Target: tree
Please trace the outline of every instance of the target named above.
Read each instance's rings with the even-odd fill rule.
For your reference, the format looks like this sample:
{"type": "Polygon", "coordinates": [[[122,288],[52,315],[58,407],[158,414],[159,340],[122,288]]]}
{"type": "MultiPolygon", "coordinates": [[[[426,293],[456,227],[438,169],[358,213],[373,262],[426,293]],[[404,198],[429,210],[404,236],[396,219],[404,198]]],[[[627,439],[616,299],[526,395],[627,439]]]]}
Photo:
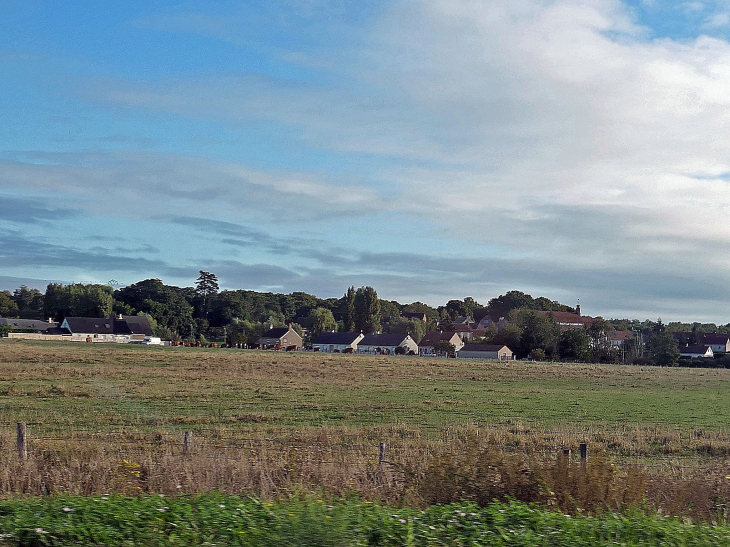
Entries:
{"type": "Polygon", "coordinates": [[[445,354],[448,356],[455,355],[455,349],[454,345],[447,340],[438,340],[434,345],[434,351],[438,354],[445,354]]]}
{"type": "Polygon", "coordinates": [[[564,360],[568,361],[583,362],[590,362],[592,357],[590,338],[585,330],[580,328],[576,329],[568,329],[560,334],[558,345],[559,357],[564,360]]]}
{"type": "Polygon", "coordinates": [[[312,337],[315,338],[324,332],[334,332],[337,328],[337,324],[331,311],[328,309],[322,307],[318,307],[310,311],[309,318],[311,322],[311,327],[312,337]]]}
{"type": "Polygon", "coordinates": [[[6,291],[0,291],[0,316],[5,317],[14,317],[18,312],[18,307],[16,303],[6,291]]]}
{"type": "Polygon", "coordinates": [[[671,332],[657,329],[651,334],[647,343],[647,347],[650,363],[657,366],[673,366],[677,364],[680,356],[680,352],[677,344],[671,332]]]}
{"type": "Polygon", "coordinates": [[[346,332],[355,332],[355,297],[356,293],[355,288],[351,285],[344,296],[345,302],[345,311],[343,319],[346,332]]]}
{"type": "Polygon", "coordinates": [[[355,294],[354,304],[355,312],[355,332],[360,331],[366,334],[380,331],[381,327],[380,322],[380,304],[377,293],[373,287],[367,286],[358,288],[355,294]]]}
{"type": "Polygon", "coordinates": [[[195,291],[203,300],[203,309],[205,317],[207,318],[209,311],[209,301],[210,297],[217,294],[219,290],[218,278],[212,273],[201,270],[198,272],[200,274],[196,281],[196,286],[195,291]]]}
{"type": "Polygon", "coordinates": [[[11,298],[16,303],[18,310],[18,316],[22,318],[31,319],[42,319],[44,303],[44,296],[38,289],[34,288],[31,289],[24,285],[22,285],[13,291],[11,298]]]}
{"type": "Polygon", "coordinates": [[[522,331],[519,344],[516,350],[510,346],[517,353],[519,357],[525,357],[531,354],[534,350],[539,349],[543,351],[548,358],[557,354],[557,347],[559,336],[559,328],[551,315],[542,315],[533,310],[516,310],[511,313],[512,322],[519,326],[522,331]]]}
{"type": "Polygon", "coordinates": [[[59,283],[52,283],[47,286],[45,295],[43,300],[45,315],[60,320],[66,317],[105,317],[112,313],[114,301],[111,287],[107,285],[91,284],[87,285],[79,284],[64,285],[59,283]]]}

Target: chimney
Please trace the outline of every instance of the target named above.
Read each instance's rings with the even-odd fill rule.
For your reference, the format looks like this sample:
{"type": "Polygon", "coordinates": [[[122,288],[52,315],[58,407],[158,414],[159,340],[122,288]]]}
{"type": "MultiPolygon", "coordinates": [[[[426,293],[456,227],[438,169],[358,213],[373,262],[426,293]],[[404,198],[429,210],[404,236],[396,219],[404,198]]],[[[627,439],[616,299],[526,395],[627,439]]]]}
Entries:
{"type": "Polygon", "coordinates": [[[122,320],[123,318],[123,316],[120,312],[117,317],[117,319],[122,320]]]}

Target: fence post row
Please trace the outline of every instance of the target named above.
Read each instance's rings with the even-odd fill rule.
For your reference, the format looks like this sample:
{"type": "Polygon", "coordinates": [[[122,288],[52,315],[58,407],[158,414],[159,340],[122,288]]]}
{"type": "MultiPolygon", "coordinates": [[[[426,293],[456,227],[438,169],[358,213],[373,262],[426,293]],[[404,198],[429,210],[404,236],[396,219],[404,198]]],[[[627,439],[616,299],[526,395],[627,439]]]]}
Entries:
{"type": "Polygon", "coordinates": [[[585,465],[587,461],[587,443],[583,442],[584,443],[580,443],[580,455],[582,464],[585,465]]]}
{"type": "Polygon", "coordinates": [[[26,424],[22,422],[17,422],[17,445],[18,455],[19,459],[23,460],[27,459],[26,431],[26,424]]]}

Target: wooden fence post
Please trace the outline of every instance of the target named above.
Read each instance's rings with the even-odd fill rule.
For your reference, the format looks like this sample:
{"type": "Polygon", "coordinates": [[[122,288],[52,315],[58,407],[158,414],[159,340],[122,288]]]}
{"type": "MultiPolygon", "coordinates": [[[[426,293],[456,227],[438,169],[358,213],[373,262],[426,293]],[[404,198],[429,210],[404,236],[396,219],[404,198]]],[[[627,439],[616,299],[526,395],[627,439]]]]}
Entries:
{"type": "Polygon", "coordinates": [[[186,431],[184,434],[183,455],[183,456],[187,456],[189,452],[189,448],[190,440],[192,433],[191,431],[186,431]]]}
{"type": "Polygon", "coordinates": [[[580,443],[580,452],[581,462],[584,466],[585,465],[587,461],[587,443],[583,442],[584,443],[580,443]]]}
{"type": "Polygon", "coordinates": [[[381,464],[385,463],[387,446],[385,442],[381,442],[379,445],[379,462],[377,463],[381,464]]]}
{"type": "Polygon", "coordinates": [[[18,455],[19,459],[23,460],[27,459],[26,429],[26,424],[18,421],[17,426],[17,445],[18,455]]]}

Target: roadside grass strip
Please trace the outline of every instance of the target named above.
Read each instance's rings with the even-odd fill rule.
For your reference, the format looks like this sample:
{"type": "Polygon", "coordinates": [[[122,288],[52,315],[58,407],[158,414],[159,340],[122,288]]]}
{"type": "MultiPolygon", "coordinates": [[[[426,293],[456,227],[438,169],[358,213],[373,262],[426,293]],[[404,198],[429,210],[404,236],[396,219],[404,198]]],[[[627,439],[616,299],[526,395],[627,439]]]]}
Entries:
{"type": "Polygon", "coordinates": [[[202,495],[169,497],[156,495],[129,497],[117,495],[81,497],[14,498],[0,502],[0,546],[110,545],[183,546],[214,545],[268,546],[493,546],[718,546],[730,545],[730,526],[698,524],[632,509],[597,516],[579,515],[571,516],[518,502],[495,503],[483,508],[465,503],[430,507],[423,511],[370,503],[357,498],[322,499],[306,496],[269,502],[250,497],[225,495],[213,492],[202,495]]]}

